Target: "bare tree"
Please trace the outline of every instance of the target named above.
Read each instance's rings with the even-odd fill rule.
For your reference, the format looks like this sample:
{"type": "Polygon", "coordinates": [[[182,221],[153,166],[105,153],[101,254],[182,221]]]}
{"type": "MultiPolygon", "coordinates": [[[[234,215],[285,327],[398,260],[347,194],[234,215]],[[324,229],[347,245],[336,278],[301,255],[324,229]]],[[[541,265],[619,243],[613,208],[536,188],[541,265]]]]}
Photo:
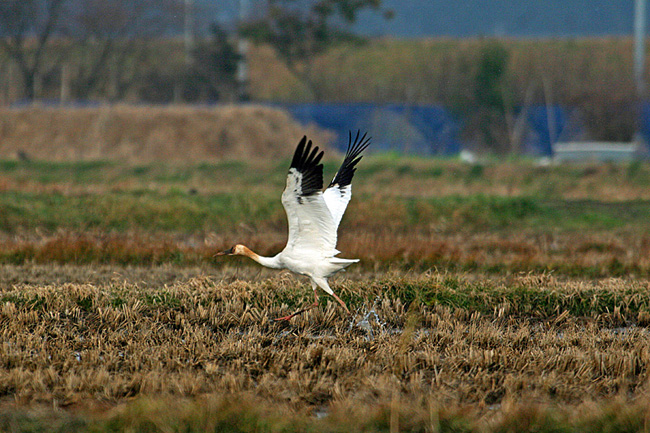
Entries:
{"type": "Polygon", "coordinates": [[[6,51],[11,59],[16,62],[24,84],[24,92],[26,99],[34,99],[39,77],[47,72],[45,60],[48,44],[53,36],[60,30],[60,21],[63,11],[65,0],[1,0],[0,5],[0,48],[6,51]]]}
{"type": "Polygon", "coordinates": [[[76,54],[81,60],[75,81],[74,91],[78,98],[86,98],[103,85],[103,91],[112,99],[121,97],[137,75],[133,70],[144,65],[148,44],[152,39],[180,29],[182,21],[183,0],[112,0],[108,2],[104,0],[86,0],[80,6],[73,22],[77,39],[76,54]],[[124,66],[128,59],[132,67],[130,72],[124,66]]]}
{"type": "MultiPolygon", "coordinates": [[[[287,67],[311,92],[315,100],[322,99],[318,89],[313,80],[313,60],[317,56],[341,41],[361,40],[361,38],[342,29],[341,24],[351,24],[355,22],[360,11],[368,9],[382,11],[382,0],[319,0],[311,2],[307,5],[293,0],[268,0],[267,15],[262,18],[244,25],[241,30],[248,37],[255,41],[270,44],[287,67]]],[[[389,20],[392,16],[392,12],[384,9],[383,16],[389,20]]]]}
{"type": "Polygon", "coordinates": [[[179,29],[182,21],[183,0],[0,0],[0,46],[17,65],[24,85],[24,96],[31,101],[41,95],[36,94],[40,78],[57,70],[64,61],[73,65],[71,89],[75,97],[86,98],[99,88],[115,97],[119,97],[134,78],[133,70],[142,65],[144,57],[144,49],[152,38],[163,36],[179,29]],[[132,68],[123,68],[127,58],[132,68]]]}
{"type": "Polygon", "coordinates": [[[227,33],[216,24],[212,24],[210,37],[199,42],[193,51],[191,68],[186,79],[185,87],[186,93],[193,92],[195,95],[185,95],[190,96],[233,101],[237,99],[237,80],[236,75],[239,62],[241,58],[233,41],[229,40],[227,33]]]}

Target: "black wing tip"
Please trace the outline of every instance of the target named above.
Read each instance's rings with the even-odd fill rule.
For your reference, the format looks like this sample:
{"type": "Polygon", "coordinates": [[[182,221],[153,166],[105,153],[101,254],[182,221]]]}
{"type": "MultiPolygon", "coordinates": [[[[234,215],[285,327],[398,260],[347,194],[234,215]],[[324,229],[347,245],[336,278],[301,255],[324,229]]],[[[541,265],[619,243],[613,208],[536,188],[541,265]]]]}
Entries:
{"type": "Polygon", "coordinates": [[[359,156],[371,143],[372,138],[368,136],[367,131],[360,137],[361,131],[357,130],[356,136],[353,142],[352,137],[352,131],[349,132],[349,141],[348,148],[344,162],[352,165],[356,165],[361,158],[359,156]]]}
{"type": "Polygon", "coordinates": [[[350,184],[353,176],[356,170],[356,166],[362,158],[361,154],[371,143],[371,137],[368,136],[366,131],[362,136],[360,130],[358,130],[354,139],[353,138],[352,131],[349,131],[349,142],[347,151],[341,167],[330,184],[329,187],[336,185],[342,188],[350,184]]]}
{"type": "Polygon", "coordinates": [[[290,168],[295,168],[300,172],[314,168],[318,166],[324,154],[324,150],[319,152],[319,146],[312,146],[312,140],[308,140],[306,136],[303,136],[298,145],[294,153],[290,168]]]}
{"type": "MultiPolygon", "coordinates": [[[[321,190],[323,186],[323,164],[320,163],[325,151],[319,151],[319,146],[313,146],[312,141],[303,136],[296,149],[290,167],[297,171],[302,175],[300,189],[300,196],[305,197],[315,194],[321,190]]],[[[301,199],[299,196],[298,200],[301,204],[301,199]]]]}
{"type": "Polygon", "coordinates": [[[345,160],[354,159],[370,145],[372,138],[368,136],[367,130],[361,137],[361,130],[358,130],[353,141],[352,136],[352,132],[350,129],[349,134],[349,141],[348,148],[346,154],[345,160]]]}
{"type": "Polygon", "coordinates": [[[303,158],[304,149],[307,142],[307,137],[303,136],[297,146],[292,159],[290,167],[293,168],[298,168],[303,158]]]}

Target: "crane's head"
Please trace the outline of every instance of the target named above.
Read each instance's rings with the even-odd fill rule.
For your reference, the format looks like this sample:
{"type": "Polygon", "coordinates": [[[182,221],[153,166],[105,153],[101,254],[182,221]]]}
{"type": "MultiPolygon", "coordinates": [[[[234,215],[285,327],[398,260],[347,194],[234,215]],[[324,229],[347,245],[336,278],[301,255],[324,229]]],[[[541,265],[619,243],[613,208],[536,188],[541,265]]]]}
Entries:
{"type": "Polygon", "coordinates": [[[244,245],[239,244],[235,244],[232,248],[217,253],[215,256],[230,255],[249,255],[245,253],[247,249],[244,245]]]}

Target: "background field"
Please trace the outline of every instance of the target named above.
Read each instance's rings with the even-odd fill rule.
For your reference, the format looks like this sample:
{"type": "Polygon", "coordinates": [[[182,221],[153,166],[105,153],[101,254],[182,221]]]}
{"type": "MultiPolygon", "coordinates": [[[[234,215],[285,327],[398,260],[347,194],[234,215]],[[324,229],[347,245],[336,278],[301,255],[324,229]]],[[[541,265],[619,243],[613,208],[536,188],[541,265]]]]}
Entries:
{"type": "MultiPolygon", "coordinates": [[[[365,157],[355,178],[354,195],[341,227],[339,248],[343,257],[359,257],[361,262],[333,280],[333,286],[354,312],[350,319],[324,294],[320,307],[283,326],[271,320],[311,301],[308,284],[289,273],[264,270],[240,258],[214,258],[214,252],[241,242],[263,254],[274,254],[285,245],[286,222],[280,199],[291,149],[272,160],[219,160],[212,162],[59,162],[0,160],[0,429],[67,431],[404,431],[640,431],[647,427],[650,305],[650,225],[650,166],[640,162],[618,165],[539,166],[525,159],[471,166],[452,160],[431,160],[379,155],[365,157]]],[[[338,156],[325,161],[326,178],[335,173],[338,156]]]]}
{"type": "MultiPolygon", "coordinates": [[[[268,45],[252,45],[248,56],[250,75],[249,97],[254,102],[348,102],[435,104],[448,109],[464,123],[463,138],[470,145],[476,138],[477,123],[488,122],[499,140],[507,140],[507,124],[527,105],[557,105],[579,111],[570,119],[584,125],[586,139],[616,141],[629,141],[637,130],[638,102],[633,75],[633,40],[627,37],[593,37],[560,39],[471,38],[463,39],[439,38],[406,39],[379,38],[358,44],[343,44],[312,58],[311,89],[293,76],[268,45]],[[487,109],[492,118],[474,118],[477,112],[487,109]],[[480,72],[491,62],[497,62],[496,71],[480,72]]],[[[105,68],[94,87],[70,98],[84,103],[121,102],[126,103],[215,102],[200,93],[189,99],[180,99],[174,89],[184,84],[187,74],[182,41],[156,39],[144,42],[138,52],[129,54],[117,64],[105,68]],[[120,84],[120,95],[111,95],[111,70],[123,63],[136,63],[124,71],[126,81],[120,84]]],[[[65,58],[65,66],[71,73],[71,83],[84,82],[87,58],[83,51],[65,55],[55,48],[43,61],[51,70],[37,98],[45,101],[57,101],[61,94],[61,57],[65,58]]],[[[12,90],[9,57],[0,51],[0,71],[5,71],[5,80],[0,80],[0,105],[15,104],[23,97],[17,89],[12,90]]],[[[89,53],[101,52],[100,47],[88,46],[89,53]]],[[[123,52],[130,53],[128,43],[123,52]]],[[[67,48],[64,43],[59,50],[67,48]]]]}

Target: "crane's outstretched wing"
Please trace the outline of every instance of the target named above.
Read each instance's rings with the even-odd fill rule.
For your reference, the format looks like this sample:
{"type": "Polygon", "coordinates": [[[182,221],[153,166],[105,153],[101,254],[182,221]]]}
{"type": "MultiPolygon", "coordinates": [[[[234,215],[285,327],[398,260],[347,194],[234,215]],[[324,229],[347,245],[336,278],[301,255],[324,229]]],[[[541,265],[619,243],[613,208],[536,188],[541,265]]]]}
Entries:
{"type": "Polygon", "coordinates": [[[367,133],[360,137],[360,131],[358,131],[353,143],[352,134],[350,131],[348,148],[343,163],[330,184],[323,194],[323,197],[331,213],[337,229],[351,197],[351,181],[356,169],[356,165],[361,159],[360,153],[369,146],[371,139],[366,137],[367,133]]]}
{"type": "Polygon", "coordinates": [[[296,149],[287,178],[287,183],[282,195],[282,202],[286,212],[288,220],[289,235],[285,251],[293,251],[301,254],[305,253],[326,256],[332,256],[338,253],[335,248],[337,239],[336,228],[330,212],[321,192],[323,185],[323,166],[320,162],[324,152],[317,153],[319,149],[316,145],[312,150],[312,142],[304,136],[296,149]]]}

